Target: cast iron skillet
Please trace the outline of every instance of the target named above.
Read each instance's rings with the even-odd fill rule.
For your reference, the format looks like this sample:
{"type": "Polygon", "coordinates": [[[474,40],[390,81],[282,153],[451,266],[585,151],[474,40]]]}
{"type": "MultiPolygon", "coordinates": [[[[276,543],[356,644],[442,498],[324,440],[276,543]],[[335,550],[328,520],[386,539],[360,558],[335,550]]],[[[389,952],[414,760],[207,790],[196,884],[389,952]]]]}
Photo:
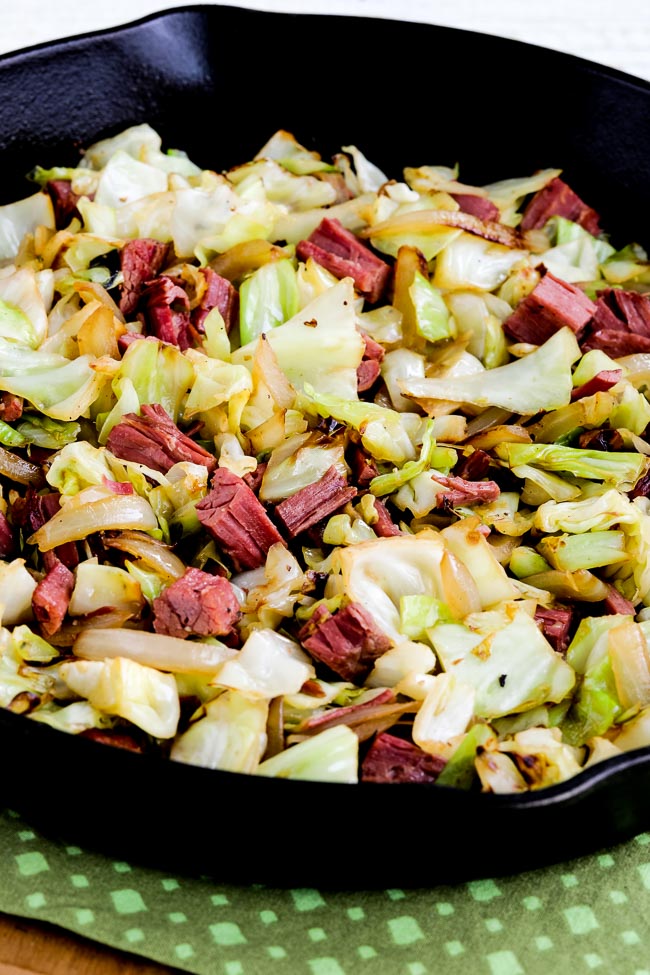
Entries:
{"type": "MultiPolygon", "coordinates": [[[[198,164],[217,169],[249,159],[275,130],[283,127],[326,156],[353,142],[388,174],[399,178],[403,165],[460,163],[462,181],[478,184],[553,166],[601,215],[615,245],[622,246],[645,233],[650,212],[650,84],[620,72],[535,46],[466,31],[378,19],[269,13],[231,7],[197,6],[167,11],[126,26],[36,47],[0,58],[0,204],[29,194],[24,175],[35,165],[76,164],[80,146],[146,120],[161,133],[165,146],[185,149],[198,164]]],[[[428,885],[533,868],[605,847],[650,827],[650,749],[611,759],[557,787],[525,795],[502,797],[422,785],[337,785],[273,780],[196,768],[123,751],[59,732],[0,710],[0,801],[54,836],[148,864],[235,881],[328,886],[428,885]]]]}

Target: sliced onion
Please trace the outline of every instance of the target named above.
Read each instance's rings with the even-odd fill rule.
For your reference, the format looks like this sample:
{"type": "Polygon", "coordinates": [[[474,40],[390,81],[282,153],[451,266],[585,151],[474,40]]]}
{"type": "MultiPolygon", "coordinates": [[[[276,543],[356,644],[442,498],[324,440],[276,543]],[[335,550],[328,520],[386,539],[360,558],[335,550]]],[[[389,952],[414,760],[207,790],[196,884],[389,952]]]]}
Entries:
{"type": "Polygon", "coordinates": [[[522,242],[521,235],[514,229],[494,221],[485,221],[473,215],[460,210],[413,210],[396,216],[360,231],[358,236],[365,237],[380,238],[401,235],[405,233],[416,233],[421,234],[440,226],[459,228],[470,233],[511,248],[521,247],[522,242]]]}
{"type": "Polygon", "coordinates": [[[259,338],[255,350],[252,371],[253,382],[257,385],[261,379],[267,387],[269,392],[280,409],[289,409],[295,401],[296,392],[279,365],[277,357],[266,336],[263,332],[259,338]]]}
{"type": "Polygon", "coordinates": [[[78,345],[80,354],[87,354],[95,357],[108,356],[116,359],[120,358],[117,340],[118,334],[123,334],[126,329],[118,322],[116,327],[115,317],[111,310],[105,306],[99,305],[91,315],[84,321],[77,334],[78,345]]]}
{"type": "Polygon", "coordinates": [[[487,429],[504,423],[514,414],[500,407],[491,407],[476,416],[468,422],[466,433],[467,438],[471,438],[487,429]]]}
{"type": "Polygon", "coordinates": [[[221,276],[226,278],[232,282],[240,279],[247,273],[257,269],[267,263],[285,258],[289,255],[283,248],[262,239],[254,239],[237,244],[216,257],[210,262],[210,266],[221,276]]]}
{"type": "MultiPolygon", "coordinates": [[[[113,629],[122,628],[134,615],[130,609],[125,610],[110,608],[80,617],[63,624],[55,634],[48,636],[48,642],[52,645],[58,647],[71,647],[83,631],[91,629],[113,629]]],[[[137,629],[145,625],[143,621],[133,625],[137,629]]]]}
{"type": "Polygon", "coordinates": [[[284,697],[280,696],[272,699],[269,705],[267,725],[266,731],[267,735],[267,742],[266,749],[263,756],[264,760],[282,752],[285,748],[284,721],[283,717],[284,707],[284,697]]]}
{"type": "Polygon", "coordinates": [[[478,612],[482,609],[482,603],[476,583],[470,572],[462,561],[449,551],[445,551],[442,556],[440,564],[440,574],[444,592],[444,599],[454,619],[464,619],[469,613],[478,612]]]}
{"type": "Polygon", "coordinates": [[[94,533],[101,531],[134,528],[152,530],[158,527],[157,519],[149,503],[144,499],[135,495],[111,495],[110,497],[99,499],[77,507],[70,505],[65,506],[28,539],[28,543],[37,545],[41,551],[48,551],[67,542],[81,540],[94,533]]]}
{"type": "Polygon", "coordinates": [[[112,314],[121,324],[125,324],[125,318],[118,306],[104,287],[97,282],[85,281],[80,281],[74,283],[73,290],[81,295],[82,299],[87,302],[94,300],[98,301],[102,305],[109,309],[112,314]]]}
{"type": "Polygon", "coordinates": [[[470,445],[476,449],[481,449],[486,451],[490,450],[500,443],[531,443],[531,436],[523,426],[516,424],[511,425],[498,425],[485,430],[471,437],[465,439],[464,443],[470,445]]]}
{"type": "Polygon", "coordinates": [[[0,474],[14,481],[23,484],[32,485],[43,483],[44,477],[41,467],[25,459],[20,457],[0,446],[0,474]]]}
{"type": "Polygon", "coordinates": [[[214,675],[220,665],[236,656],[239,651],[218,643],[205,643],[125,628],[121,629],[88,629],[80,634],[73,647],[74,656],[90,660],[101,660],[125,657],[141,664],[165,671],[214,675]]]}
{"type": "Polygon", "coordinates": [[[104,543],[106,547],[119,549],[139,558],[155,571],[171,582],[182,577],[186,571],[186,567],[182,560],[175,555],[167,545],[156,539],[141,532],[133,531],[123,531],[117,535],[104,538],[104,543]]]}

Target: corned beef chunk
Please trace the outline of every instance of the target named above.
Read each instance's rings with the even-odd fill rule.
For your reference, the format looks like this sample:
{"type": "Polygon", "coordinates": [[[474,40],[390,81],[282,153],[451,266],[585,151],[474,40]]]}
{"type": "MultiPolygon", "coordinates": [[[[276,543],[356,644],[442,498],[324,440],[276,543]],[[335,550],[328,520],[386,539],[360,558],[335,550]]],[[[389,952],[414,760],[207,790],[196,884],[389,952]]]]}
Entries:
{"type": "Polygon", "coordinates": [[[430,783],[435,781],[443,769],[446,763],[443,758],[426,753],[416,745],[385,732],[377,736],[361,763],[361,781],[366,782],[394,782],[398,783],[413,782],[421,782],[430,783]]]}
{"type": "Polygon", "coordinates": [[[148,337],[138,332],[128,331],[118,337],[118,348],[121,353],[124,354],[126,350],[134,341],[141,340],[146,340],[144,339],[149,338],[153,341],[157,341],[154,337],[148,337]]]}
{"type": "Polygon", "coordinates": [[[167,258],[169,250],[169,244],[161,243],[151,238],[140,238],[127,242],[121,250],[120,257],[123,280],[119,305],[122,312],[127,318],[134,315],[142,292],[146,283],[155,278],[163,267],[167,258]]]}
{"type": "Polygon", "coordinates": [[[380,375],[380,364],[385,355],[385,351],[383,347],[368,336],[363,334],[365,348],[362,361],[357,369],[357,386],[358,392],[368,391],[380,375]]]}
{"type": "Polygon", "coordinates": [[[45,188],[52,202],[54,210],[55,224],[58,229],[66,228],[74,217],[81,218],[77,205],[80,198],[72,189],[70,180],[51,180],[46,184],[45,188]]]}
{"type": "Polygon", "coordinates": [[[216,466],[216,458],[179,430],[162,406],[158,404],[141,406],[141,417],[133,413],[125,414],[120,422],[111,430],[106,445],[108,450],[117,457],[145,465],[162,473],[167,473],[174,464],[181,462],[189,462],[205,466],[211,472],[216,466]]]}
{"type": "Polygon", "coordinates": [[[243,479],[249,488],[257,495],[261,486],[265,471],[267,467],[267,463],[258,463],[256,470],[245,475],[243,479]]]}
{"type": "Polygon", "coordinates": [[[600,233],[600,217],[596,211],[584,203],[576,193],[560,178],[556,177],[545,187],[537,192],[525,209],[520,227],[523,231],[543,227],[551,216],[560,216],[577,223],[590,233],[596,236],[600,233]]]}
{"type": "Polygon", "coordinates": [[[30,486],[27,491],[24,498],[17,498],[12,505],[12,514],[14,522],[31,534],[37,531],[47,521],[56,514],[60,507],[60,495],[57,491],[40,494],[30,486]]]}
{"type": "Polygon", "coordinates": [[[490,467],[491,458],[486,451],[476,448],[473,452],[462,458],[457,462],[454,472],[456,476],[460,477],[467,480],[482,480],[487,474],[490,467]]]}
{"type": "Polygon", "coordinates": [[[608,289],[599,296],[599,300],[609,304],[610,308],[624,321],[631,332],[639,335],[650,336],[650,296],[633,291],[627,291],[619,289],[608,289]]]}
{"type": "Polygon", "coordinates": [[[546,608],[538,605],[535,614],[535,620],[540,626],[545,637],[557,652],[564,653],[569,645],[569,633],[574,612],[568,608],[546,608]]]}
{"type": "Polygon", "coordinates": [[[608,288],[600,292],[595,308],[590,330],[582,344],[583,350],[600,349],[615,359],[624,355],[650,351],[650,297],[637,292],[613,288],[608,288]]]}
{"type": "Polygon", "coordinates": [[[390,649],[391,641],[376,625],[370,615],[360,604],[352,602],[332,616],[324,605],[317,607],[311,618],[299,632],[299,640],[312,656],[346,681],[362,681],[372,669],[375,659],[390,649]]]}
{"type": "Polygon", "coordinates": [[[350,453],[349,460],[353,482],[360,488],[366,488],[374,477],[378,476],[379,471],[373,459],[358,445],[354,445],[350,453]]]}
{"type": "Polygon", "coordinates": [[[623,374],[621,369],[616,369],[612,370],[603,370],[591,379],[582,385],[572,390],[571,399],[574,400],[600,392],[606,391],[621,381],[623,374]]]}
{"type": "Polygon", "coordinates": [[[481,220],[491,222],[500,220],[500,212],[497,206],[487,198],[470,194],[451,194],[452,198],[458,203],[462,211],[477,217],[481,220]]]}
{"type": "Polygon", "coordinates": [[[609,593],[604,602],[605,609],[610,614],[635,615],[636,611],[634,604],[620,593],[613,585],[608,585],[609,593]]]}
{"type": "MultiPolygon", "coordinates": [[[[630,353],[636,351],[646,351],[647,345],[645,341],[650,338],[650,297],[641,293],[612,288],[608,288],[600,292],[595,308],[591,328],[591,334],[587,337],[584,348],[597,348],[607,351],[606,344],[616,349],[629,347],[630,353]],[[627,338],[622,333],[630,333],[627,338]]],[[[629,354],[625,351],[617,354],[629,354]]]]}
{"type": "Polygon", "coordinates": [[[153,601],[154,631],[183,639],[191,634],[203,636],[224,636],[230,634],[241,615],[234,589],[228,580],[220,576],[215,576],[195,568],[189,568],[184,575],[169,586],[153,601]]]}
{"type": "Polygon", "coordinates": [[[23,410],[23,398],[7,392],[2,392],[0,395],[0,418],[5,422],[10,423],[16,421],[22,416],[23,410]]]}
{"type": "Polygon", "coordinates": [[[402,532],[394,522],[384,502],[377,498],[374,498],[374,506],[377,517],[377,521],[371,526],[378,537],[388,537],[402,534],[402,532]]]}
{"type": "Polygon", "coordinates": [[[6,559],[11,557],[15,547],[15,541],[12,528],[3,512],[0,511],[0,559],[6,559]]]}
{"type": "MultiPolygon", "coordinates": [[[[58,512],[60,505],[60,493],[55,491],[44,494],[38,494],[33,488],[29,488],[24,498],[17,499],[12,506],[12,517],[15,524],[31,534],[37,531],[58,512]]],[[[54,548],[53,555],[69,569],[72,569],[80,562],[76,542],[68,542],[54,548]]],[[[50,553],[46,553],[45,558],[50,557],[50,553]]]]}
{"type": "Polygon", "coordinates": [[[520,303],[512,314],[503,324],[504,331],[515,341],[539,345],[543,343],[564,326],[569,326],[579,339],[593,316],[595,309],[594,303],[578,288],[546,272],[531,293],[520,303]]]}
{"type": "Polygon", "coordinates": [[[200,274],[205,278],[206,287],[199,304],[191,313],[191,321],[194,328],[199,332],[204,332],[204,322],[209,313],[216,307],[222,315],[228,333],[237,320],[239,311],[239,294],[236,288],[227,279],[222,277],[209,267],[200,268],[200,274]]]}
{"type": "Polygon", "coordinates": [[[437,495],[436,499],[437,507],[446,508],[477,503],[489,503],[496,500],[500,494],[499,484],[492,480],[482,481],[471,481],[461,477],[453,476],[446,476],[433,471],[432,476],[434,480],[443,486],[444,490],[437,495]]]}
{"type": "Polygon", "coordinates": [[[365,348],[364,351],[364,358],[372,359],[381,362],[385,356],[385,350],[381,344],[375,341],[369,336],[363,333],[362,334],[365,348]]]}
{"type": "Polygon", "coordinates": [[[46,636],[51,636],[59,630],[66,614],[74,586],[74,575],[62,562],[55,558],[50,561],[51,567],[44,578],[37,585],[32,596],[32,606],[34,614],[46,636]]]}
{"type": "Polygon", "coordinates": [[[346,480],[333,464],[318,481],[300,490],[295,494],[281,502],[275,509],[275,515],[288,534],[292,538],[329,516],[357,495],[357,489],[347,484],[346,480]]]}
{"type": "Polygon", "coordinates": [[[357,290],[372,303],[377,302],[384,290],[392,269],[336,219],[324,218],[308,238],[299,242],[296,248],[296,254],[299,260],[304,261],[311,257],[337,277],[342,278],[348,276],[353,278],[357,290]]]}
{"type": "Polygon", "coordinates": [[[196,505],[197,515],[201,523],[231,560],[237,571],[258,568],[265,563],[268,550],[275,543],[284,541],[266,513],[265,509],[243,479],[224,468],[219,468],[214,474],[209,494],[196,505]]]}
{"type": "Polygon", "coordinates": [[[132,495],[136,492],[133,486],[130,482],[120,482],[106,477],[106,475],[102,475],[102,482],[112,493],[120,495],[132,495]]]}
{"type": "Polygon", "coordinates": [[[148,332],[162,341],[175,345],[182,351],[189,348],[190,304],[188,296],[184,289],[173,282],[171,278],[163,275],[147,283],[142,293],[139,308],[148,332]]]}
{"type": "Polygon", "coordinates": [[[380,364],[377,360],[364,358],[357,368],[357,389],[359,393],[367,391],[372,387],[379,377],[381,369],[380,364]]]}
{"type": "Polygon", "coordinates": [[[585,352],[594,349],[598,349],[604,352],[612,358],[616,358],[640,352],[650,352],[650,337],[633,333],[622,328],[618,330],[606,329],[598,330],[590,333],[582,345],[582,351],[585,352]]]}

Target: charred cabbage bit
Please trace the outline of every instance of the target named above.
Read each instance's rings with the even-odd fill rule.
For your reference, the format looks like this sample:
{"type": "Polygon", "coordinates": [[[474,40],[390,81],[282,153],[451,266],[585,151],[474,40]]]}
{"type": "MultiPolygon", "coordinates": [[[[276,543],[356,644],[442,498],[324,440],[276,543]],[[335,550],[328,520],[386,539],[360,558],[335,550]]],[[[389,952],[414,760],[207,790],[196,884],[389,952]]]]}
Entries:
{"type": "Polygon", "coordinates": [[[284,130],[272,133],[255,156],[224,172],[202,168],[144,123],[83,148],[83,165],[34,169],[29,177],[41,190],[0,208],[0,706],[66,733],[202,767],[254,775],[348,783],[427,783],[433,786],[509,794],[553,786],[626,751],[650,746],[650,274],[647,253],[638,242],[611,241],[592,199],[583,199],[556,168],[476,186],[460,180],[459,167],[425,164],[386,174],[352,144],[325,159],[284,130]]]}

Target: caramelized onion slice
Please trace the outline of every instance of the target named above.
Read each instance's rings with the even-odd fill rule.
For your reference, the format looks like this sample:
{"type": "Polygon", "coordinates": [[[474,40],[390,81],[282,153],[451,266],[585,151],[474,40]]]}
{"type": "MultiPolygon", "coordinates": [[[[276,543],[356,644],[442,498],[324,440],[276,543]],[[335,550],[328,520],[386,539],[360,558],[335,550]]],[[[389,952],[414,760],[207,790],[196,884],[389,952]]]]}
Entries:
{"type": "Polygon", "coordinates": [[[20,457],[0,446],[0,474],[16,482],[27,485],[38,485],[43,483],[44,479],[43,473],[40,467],[32,462],[20,457]]]}
{"type": "Polygon", "coordinates": [[[88,629],[80,634],[74,645],[73,651],[75,656],[90,660],[101,660],[125,657],[141,664],[165,671],[214,675],[221,664],[237,655],[238,651],[219,643],[205,643],[125,628],[121,629],[88,629]]]}
{"type": "Polygon", "coordinates": [[[104,538],[104,546],[111,548],[115,548],[128,553],[140,559],[150,567],[171,582],[182,577],[186,571],[186,567],[182,560],[172,552],[169,546],[158,540],[139,531],[125,530],[115,535],[104,538]]]}
{"type": "Polygon", "coordinates": [[[48,551],[67,542],[81,540],[96,532],[128,528],[155,529],[158,525],[154,512],[146,500],[136,495],[114,495],[77,506],[73,505],[65,506],[28,539],[28,543],[37,545],[41,551],[48,551]]]}

